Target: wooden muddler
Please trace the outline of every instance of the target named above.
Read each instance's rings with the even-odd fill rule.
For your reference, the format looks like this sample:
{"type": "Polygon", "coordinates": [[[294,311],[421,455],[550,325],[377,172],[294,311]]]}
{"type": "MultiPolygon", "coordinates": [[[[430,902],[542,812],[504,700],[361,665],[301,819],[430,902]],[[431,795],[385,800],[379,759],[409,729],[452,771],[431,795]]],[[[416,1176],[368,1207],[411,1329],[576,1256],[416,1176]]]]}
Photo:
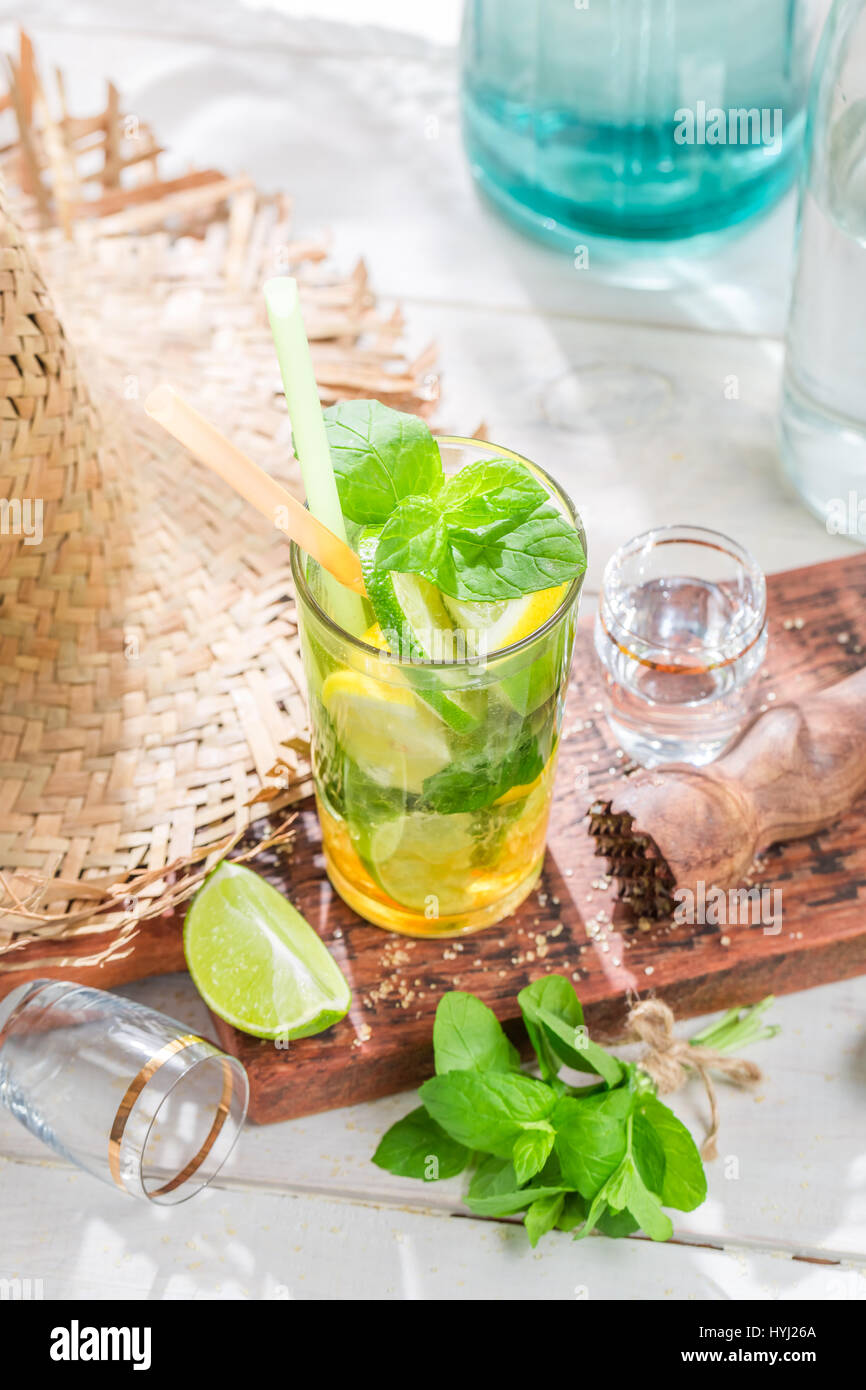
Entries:
{"type": "Polygon", "coordinates": [[[610,873],[619,880],[620,894],[639,916],[662,917],[673,912],[675,890],[698,891],[698,884],[725,890],[743,882],[757,853],[776,842],[808,836],[834,823],[866,790],[866,668],[815,694],[772,706],[752,723],[727,754],[705,767],[673,763],[626,778],[611,800],[596,803],[591,810],[590,834],[596,838],[596,852],[607,858],[610,873]]]}

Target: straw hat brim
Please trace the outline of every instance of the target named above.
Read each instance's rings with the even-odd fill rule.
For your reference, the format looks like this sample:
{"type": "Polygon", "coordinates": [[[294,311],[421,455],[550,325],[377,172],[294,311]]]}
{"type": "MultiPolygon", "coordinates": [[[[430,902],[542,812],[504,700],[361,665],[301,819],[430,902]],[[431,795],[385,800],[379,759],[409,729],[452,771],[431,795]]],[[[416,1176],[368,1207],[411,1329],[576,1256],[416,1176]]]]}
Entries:
{"type": "MultiPolygon", "coordinates": [[[[0,196],[0,471],[6,503],[0,542],[0,731],[3,782],[0,797],[0,948],[32,936],[108,930],[181,893],[187,870],[200,874],[206,854],[238,837],[263,810],[275,814],[310,791],[304,696],[287,543],[144,416],[141,400],[161,376],[180,386],[244,448],[296,490],[298,480],[258,285],[274,265],[266,231],[285,249],[291,238],[268,202],[249,223],[245,255],[239,256],[230,216],[197,244],[166,235],[96,238],[84,227],[70,243],[56,231],[41,237],[40,258],[62,289],[71,336],[66,335],[34,257],[2,192],[0,196]]],[[[381,394],[397,405],[418,405],[417,385],[428,363],[402,364],[394,347],[401,323],[374,315],[363,266],[347,278],[325,274],[309,247],[297,254],[317,267],[308,304],[323,394],[381,394]]]]}

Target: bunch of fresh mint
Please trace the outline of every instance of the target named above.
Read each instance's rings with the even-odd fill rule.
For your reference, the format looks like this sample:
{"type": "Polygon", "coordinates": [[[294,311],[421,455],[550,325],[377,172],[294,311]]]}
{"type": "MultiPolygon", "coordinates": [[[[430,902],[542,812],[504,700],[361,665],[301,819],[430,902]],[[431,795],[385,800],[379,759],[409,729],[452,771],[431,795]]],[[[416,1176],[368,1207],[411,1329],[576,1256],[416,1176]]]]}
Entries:
{"type": "Polygon", "coordinates": [[[343,513],[353,524],[382,527],[375,554],[375,569],[421,575],[454,599],[478,601],[509,599],[571,581],[585,570],[586,560],[580,535],[533,473],[519,460],[501,457],[471,463],[446,480],[437,443],[424,421],[365,399],[331,406],[325,412],[326,429],[343,513]]]}
{"type": "MultiPolygon", "coordinates": [[[[519,1056],[491,1010],[472,994],[456,991],[444,995],[437,1009],[433,1037],[436,1075],[419,1088],[423,1105],[395,1124],[382,1138],[372,1161],[393,1174],[429,1180],[450,1178],[474,1166],[465,1202],[475,1214],[501,1218],[522,1212],[532,1246],[551,1228],[573,1231],[576,1239],[595,1231],[619,1237],[641,1229],[655,1241],[668,1240],[674,1228],[663,1207],[691,1211],[705,1199],[707,1187],[702,1160],[689,1131],[656,1096],[653,1081],[639,1066],[616,1058],[589,1038],[575,989],[563,976],[549,975],[530,984],[517,997],[537,1060],[540,1080],[521,1071],[519,1056]],[[572,1087],[558,1075],[563,1065],[598,1078],[594,1084],[572,1087]]],[[[770,999],[742,1014],[733,1009],[718,1026],[700,1035],[702,1043],[726,1050],[776,1030],[759,1029],[756,1021],[770,999]]]]}

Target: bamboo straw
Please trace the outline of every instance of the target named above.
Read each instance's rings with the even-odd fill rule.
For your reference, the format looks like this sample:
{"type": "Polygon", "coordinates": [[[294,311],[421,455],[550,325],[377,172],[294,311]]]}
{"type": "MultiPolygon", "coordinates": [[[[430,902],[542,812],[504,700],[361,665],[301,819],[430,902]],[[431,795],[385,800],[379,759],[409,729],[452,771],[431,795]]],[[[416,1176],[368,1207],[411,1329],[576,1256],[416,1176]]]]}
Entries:
{"type": "MultiPolygon", "coordinates": [[[[290,277],[275,277],[265,281],[264,294],[291,423],[295,453],[300,465],[310,512],[344,542],[346,534],[309,345],[302,318],[296,280],[290,277]]],[[[363,615],[357,599],[339,592],[331,592],[329,596],[333,612],[342,625],[357,633],[363,631],[363,615]]]]}
{"type": "Polygon", "coordinates": [[[341,584],[359,594],[365,594],[359,559],[345,541],[337,536],[262,469],[227,439],[183,397],[169,385],[161,384],[145,400],[145,411],[204,464],[221,477],[241,496],[295,542],[341,584]]]}

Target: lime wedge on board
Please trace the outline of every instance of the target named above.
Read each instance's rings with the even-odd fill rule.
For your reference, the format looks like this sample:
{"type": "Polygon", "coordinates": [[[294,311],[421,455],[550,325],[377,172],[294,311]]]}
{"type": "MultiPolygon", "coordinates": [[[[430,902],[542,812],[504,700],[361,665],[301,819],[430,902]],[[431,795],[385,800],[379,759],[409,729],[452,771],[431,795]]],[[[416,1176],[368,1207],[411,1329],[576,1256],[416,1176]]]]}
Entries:
{"type": "Polygon", "coordinates": [[[209,1009],[241,1031],[261,1038],[294,1040],[320,1032],[347,1015],[352,995],[344,976],[316,933],[291,903],[252,870],[224,860],[208,877],[187,912],[184,928],[184,950],[189,973],[209,1009]]]}

